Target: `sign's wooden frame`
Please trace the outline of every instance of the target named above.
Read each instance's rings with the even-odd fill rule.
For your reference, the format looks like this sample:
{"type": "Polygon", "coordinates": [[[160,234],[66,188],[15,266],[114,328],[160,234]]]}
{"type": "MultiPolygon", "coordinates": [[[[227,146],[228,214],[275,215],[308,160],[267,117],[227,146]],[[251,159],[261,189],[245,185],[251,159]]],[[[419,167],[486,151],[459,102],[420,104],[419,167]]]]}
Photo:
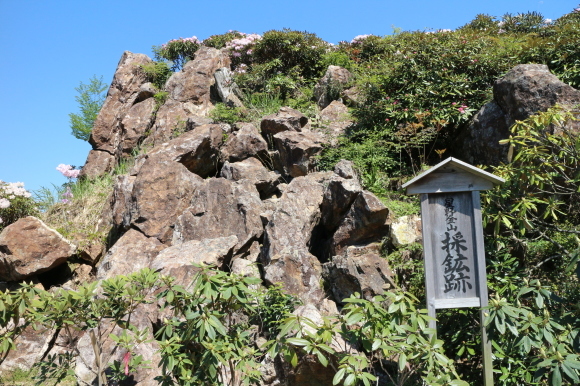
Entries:
{"type": "MultiPolygon", "coordinates": [[[[485,267],[485,255],[480,198],[479,191],[490,189],[505,182],[503,179],[452,157],[450,157],[414,178],[401,187],[409,194],[419,194],[421,201],[426,290],[428,314],[434,319],[428,325],[436,331],[436,309],[447,308],[478,307],[482,308],[488,306],[488,296],[485,267]],[[441,234],[441,229],[445,230],[435,216],[442,213],[441,197],[463,200],[463,208],[468,207],[462,213],[462,230],[469,232],[471,265],[475,279],[475,289],[464,295],[458,292],[446,297],[441,296],[441,269],[438,264],[438,254],[434,252],[441,248],[434,239],[434,234],[441,234]]],[[[493,386],[492,348],[483,322],[485,318],[483,309],[480,309],[480,320],[482,341],[484,376],[484,386],[493,386]]]]}

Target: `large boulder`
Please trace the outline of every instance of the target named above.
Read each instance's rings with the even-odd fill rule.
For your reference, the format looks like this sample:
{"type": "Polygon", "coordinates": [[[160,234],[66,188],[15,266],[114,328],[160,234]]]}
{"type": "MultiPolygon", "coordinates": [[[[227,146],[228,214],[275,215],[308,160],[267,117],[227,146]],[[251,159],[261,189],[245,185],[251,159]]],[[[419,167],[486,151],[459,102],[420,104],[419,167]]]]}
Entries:
{"type": "Polygon", "coordinates": [[[580,91],[562,82],[550,72],[546,65],[536,64],[523,64],[515,67],[504,76],[496,81],[493,88],[494,99],[483,107],[474,117],[468,127],[458,138],[455,144],[455,155],[470,163],[497,164],[507,161],[508,145],[500,145],[498,142],[509,137],[509,128],[518,120],[523,120],[538,112],[546,110],[556,104],[572,106],[580,103],[580,91]]]}
{"type": "Polygon", "coordinates": [[[198,114],[201,115],[208,111],[211,105],[211,89],[215,84],[215,79],[214,75],[217,70],[224,67],[229,67],[230,63],[230,59],[227,54],[217,49],[205,46],[201,46],[195,55],[195,59],[190,61],[184,65],[182,70],[173,74],[168,80],[165,87],[171,99],[180,102],[185,102],[192,101],[198,108],[198,114]]]}
{"type": "Polygon", "coordinates": [[[278,112],[267,116],[263,117],[260,123],[262,135],[267,138],[268,137],[284,131],[298,131],[298,132],[310,130],[310,125],[308,121],[308,118],[298,111],[289,107],[281,107],[278,112]]]}
{"type": "Polygon", "coordinates": [[[48,271],[64,263],[76,253],[76,246],[64,238],[56,231],[34,216],[27,216],[6,227],[0,234],[0,280],[16,281],[48,271]]]}
{"type": "Polygon", "coordinates": [[[262,205],[259,194],[253,183],[246,179],[235,182],[220,178],[211,178],[206,180],[197,188],[190,201],[191,205],[182,212],[175,222],[175,229],[172,241],[173,245],[192,240],[212,239],[221,237],[236,236],[238,241],[234,250],[234,254],[261,237],[263,233],[263,228],[260,216],[262,205]]]}
{"type": "Polygon", "coordinates": [[[306,303],[318,303],[325,297],[321,284],[321,265],[318,259],[310,251],[314,230],[320,220],[320,205],[323,199],[324,189],[324,182],[330,177],[331,173],[314,173],[304,177],[298,177],[290,182],[279,201],[265,229],[263,248],[260,260],[264,268],[264,278],[268,284],[280,283],[284,289],[299,297],[306,303]]]}
{"type": "Polygon", "coordinates": [[[268,144],[260,134],[257,128],[252,123],[237,123],[238,130],[229,135],[220,151],[221,157],[224,161],[234,162],[241,161],[250,157],[256,157],[264,159],[268,157],[268,144]]]}
{"type": "Polygon", "coordinates": [[[294,177],[304,176],[315,169],[316,162],[314,157],[321,152],[326,140],[322,134],[309,131],[305,132],[289,131],[285,131],[274,135],[274,143],[276,148],[279,152],[281,161],[284,168],[284,174],[294,177]]]}
{"type": "Polygon", "coordinates": [[[315,86],[314,91],[314,95],[317,101],[318,106],[323,109],[329,105],[333,101],[339,98],[342,90],[351,79],[352,75],[349,71],[344,68],[338,66],[330,65],[325,74],[318,82],[315,86]]]}

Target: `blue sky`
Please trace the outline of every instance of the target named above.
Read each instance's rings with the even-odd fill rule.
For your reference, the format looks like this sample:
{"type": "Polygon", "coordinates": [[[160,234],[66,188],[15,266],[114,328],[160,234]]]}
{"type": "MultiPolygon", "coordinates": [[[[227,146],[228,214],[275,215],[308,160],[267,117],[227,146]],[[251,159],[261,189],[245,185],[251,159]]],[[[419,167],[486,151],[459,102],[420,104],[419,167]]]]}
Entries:
{"type": "Polygon", "coordinates": [[[196,36],[201,39],[233,29],[249,33],[262,33],[269,30],[287,28],[312,32],[328,42],[336,43],[363,34],[387,35],[392,33],[394,26],[403,30],[454,29],[468,23],[478,12],[500,17],[506,13],[536,11],[554,20],[578,6],[578,1],[554,0],[485,0],[477,1],[397,0],[347,1],[339,0],[249,1],[189,1],[71,0],[0,0],[0,180],[11,182],[23,181],[28,191],[63,184],[67,179],[54,169],[59,163],[83,165],[91,146],[70,134],[68,113],[77,112],[75,87],[95,75],[101,76],[108,85],[124,50],[151,55],[151,46],[161,44],[173,38],[196,36]]]}

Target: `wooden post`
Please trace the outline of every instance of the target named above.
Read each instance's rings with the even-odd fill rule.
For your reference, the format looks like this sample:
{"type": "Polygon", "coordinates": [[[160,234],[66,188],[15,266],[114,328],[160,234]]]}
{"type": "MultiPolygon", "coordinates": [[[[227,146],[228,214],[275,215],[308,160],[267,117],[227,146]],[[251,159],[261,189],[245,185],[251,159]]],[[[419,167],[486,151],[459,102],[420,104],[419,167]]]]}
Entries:
{"type": "MultiPolygon", "coordinates": [[[[403,185],[408,194],[420,194],[424,253],[425,275],[428,315],[435,318],[437,309],[446,308],[479,307],[480,312],[484,376],[484,386],[493,386],[492,348],[484,323],[484,312],[481,308],[488,306],[488,295],[486,278],[485,257],[480,197],[479,191],[489,189],[504,182],[503,179],[454,158],[449,158],[403,185]]],[[[429,322],[429,327],[436,330],[436,321],[429,322]]]]}

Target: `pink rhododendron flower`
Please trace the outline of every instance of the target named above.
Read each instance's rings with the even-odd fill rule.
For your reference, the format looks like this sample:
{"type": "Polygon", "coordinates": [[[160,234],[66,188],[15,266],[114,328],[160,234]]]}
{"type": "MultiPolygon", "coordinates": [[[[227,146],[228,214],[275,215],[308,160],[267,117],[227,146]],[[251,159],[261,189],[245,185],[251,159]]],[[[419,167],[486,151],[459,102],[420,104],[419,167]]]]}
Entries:
{"type": "Polygon", "coordinates": [[[63,164],[59,164],[56,169],[57,170],[62,173],[65,177],[70,178],[78,178],[79,175],[81,170],[75,169],[70,165],[63,164]]]}

